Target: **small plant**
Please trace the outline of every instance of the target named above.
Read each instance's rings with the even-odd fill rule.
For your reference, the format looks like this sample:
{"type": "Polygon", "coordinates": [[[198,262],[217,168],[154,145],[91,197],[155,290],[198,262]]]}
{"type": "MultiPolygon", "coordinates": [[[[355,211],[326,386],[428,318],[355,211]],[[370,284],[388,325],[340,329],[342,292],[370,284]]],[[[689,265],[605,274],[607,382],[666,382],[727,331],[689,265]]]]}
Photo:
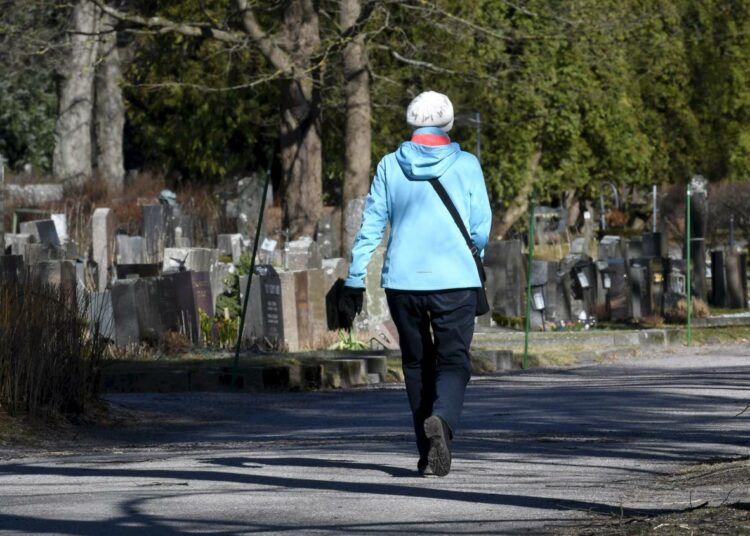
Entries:
{"type": "Polygon", "coordinates": [[[366,349],[366,343],[355,338],[354,337],[351,331],[341,330],[339,332],[339,341],[329,347],[328,350],[338,350],[353,351],[366,349]]]}

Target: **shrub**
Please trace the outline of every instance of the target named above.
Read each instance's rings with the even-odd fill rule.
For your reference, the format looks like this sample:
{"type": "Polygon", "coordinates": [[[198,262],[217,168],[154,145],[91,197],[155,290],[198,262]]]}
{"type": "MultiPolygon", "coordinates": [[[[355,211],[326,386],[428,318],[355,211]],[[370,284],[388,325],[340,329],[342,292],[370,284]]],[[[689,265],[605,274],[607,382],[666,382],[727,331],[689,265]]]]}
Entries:
{"type": "Polygon", "coordinates": [[[77,299],[75,287],[38,285],[31,276],[20,281],[10,282],[0,281],[0,390],[0,405],[11,415],[29,415],[38,417],[81,415],[98,393],[100,360],[106,347],[106,340],[99,335],[100,323],[94,322],[91,328],[88,321],[88,301],[77,299]]]}

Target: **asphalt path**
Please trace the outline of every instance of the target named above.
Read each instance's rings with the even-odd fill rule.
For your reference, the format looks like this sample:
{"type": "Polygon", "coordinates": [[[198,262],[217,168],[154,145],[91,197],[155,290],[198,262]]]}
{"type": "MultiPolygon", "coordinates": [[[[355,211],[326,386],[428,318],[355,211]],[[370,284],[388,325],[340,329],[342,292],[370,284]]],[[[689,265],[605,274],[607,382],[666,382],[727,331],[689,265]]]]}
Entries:
{"type": "Polygon", "coordinates": [[[88,429],[51,450],[0,449],[0,533],[103,535],[211,533],[228,534],[474,534],[557,533],[567,527],[581,527],[602,516],[650,514],[686,508],[702,502],[750,501],[750,486],[677,486],[669,476],[695,463],[739,458],[750,454],[750,410],[741,414],[750,402],[750,347],[738,345],[679,350],[626,362],[563,369],[516,372],[471,380],[455,447],[453,469],[446,478],[418,478],[405,392],[402,386],[326,392],[244,394],[140,394],[107,396],[116,414],[126,419],[118,425],[88,429]]]}

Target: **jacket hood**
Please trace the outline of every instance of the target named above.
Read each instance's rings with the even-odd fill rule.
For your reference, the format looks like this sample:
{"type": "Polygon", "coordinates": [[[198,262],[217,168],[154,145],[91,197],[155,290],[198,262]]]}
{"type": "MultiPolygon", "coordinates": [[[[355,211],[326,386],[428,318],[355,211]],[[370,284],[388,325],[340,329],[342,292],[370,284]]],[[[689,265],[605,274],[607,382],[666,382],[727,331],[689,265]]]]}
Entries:
{"type": "Polygon", "coordinates": [[[395,154],[397,160],[406,177],[412,180],[428,180],[440,177],[454,164],[460,154],[460,146],[456,143],[451,143],[444,145],[429,146],[408,141],[401,144],[395,154]]]}

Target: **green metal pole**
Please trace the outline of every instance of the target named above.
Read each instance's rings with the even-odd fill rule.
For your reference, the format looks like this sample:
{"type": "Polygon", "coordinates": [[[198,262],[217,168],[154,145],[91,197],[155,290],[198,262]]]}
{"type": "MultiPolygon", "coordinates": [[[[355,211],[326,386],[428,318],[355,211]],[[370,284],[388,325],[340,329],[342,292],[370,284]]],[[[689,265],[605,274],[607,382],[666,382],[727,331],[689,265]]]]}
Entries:
{"type": "Polygon", "coordinates": [[[231,381],[232,388],[235,392],[238,388],[237,383],[237,377],[240,351],[249,300],[250,292],[255,266],[255,262],[263,219],[266,199],[270,181],[270,173],[267,173],[266,177],[261,201],[254,242],[250,268],[247,285],[245,291],[238,332],[231,381]]]}
{"type": "Polygon", "coordinates": [[[692,250],[691,215],[691,204],[692,194],[690,186],[688,184],[687,191],[686,214],[686,247],[687,267],[686,271],[687,299],[687,345],[692,346],[692,273],[693,269],[692,262],[692,250]]]}
{"type": "Polygon", "coordinates": [[[527,285],[526,300],[525,323],[524,353],[523,358],[523,369],[528,368],[528,345],[530,328],[531,300],[531,278],[533,258],[534,242],[535,205],[535,201],[532,195],[529,202],[530,206],[530,217],[528,243],[528,247],[529,251],[528,256],[527,285]]]}

